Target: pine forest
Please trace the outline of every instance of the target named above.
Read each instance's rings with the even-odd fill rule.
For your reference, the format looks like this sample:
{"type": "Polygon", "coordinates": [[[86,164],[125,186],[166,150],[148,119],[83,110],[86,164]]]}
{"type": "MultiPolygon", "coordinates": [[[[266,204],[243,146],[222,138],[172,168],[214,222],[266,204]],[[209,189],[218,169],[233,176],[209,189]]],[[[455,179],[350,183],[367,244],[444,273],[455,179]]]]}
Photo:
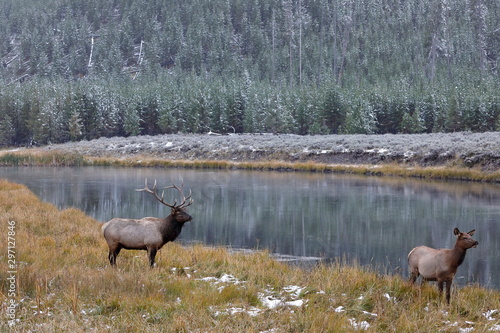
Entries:
{"type": "Polygon", "coordinates": [[[182,0],[0,0],[0,145],[47,144],[115,136],[152,135],[171,133],[229,133],[362,134],[500,131],[499,77],[498,72],[500,49],[500,1],[493,0],[182,0]]]}

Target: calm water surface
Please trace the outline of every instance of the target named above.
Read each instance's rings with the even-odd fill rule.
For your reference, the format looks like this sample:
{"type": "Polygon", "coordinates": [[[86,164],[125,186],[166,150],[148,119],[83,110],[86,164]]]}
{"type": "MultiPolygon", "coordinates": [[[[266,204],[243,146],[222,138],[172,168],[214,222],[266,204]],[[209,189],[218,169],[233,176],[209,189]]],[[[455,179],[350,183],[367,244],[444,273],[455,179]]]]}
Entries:
{"type": "MultiPolygon", "coordinates": [[[[399,273],[407,277],[407,254],[413,247],[424,244],[433,247],[453,247],[455,240],[452,228],[457,227],[464,232],[476,228],[475,238],[480,246],[467,252],[467,257],[457,273],[456,281],[461,285],[473,282],[500,290],[500,185],[453,182],[428,182],[419,180],[370,178],[320,174],[232,171],[201,171],[178,169],[99,168],[86,167],[82,168],[0,168],[0,177],[25,184],[42,199],[63,208],[73,205],[100,221],[106,221],[114,217],[140,218],[146,216],[167,216],[170,210],[158,203],[150,194],[133,191],[144,186],[144,178],[150,179],[150,188],[155,178],[160,186],[166,186],[183,176],[186,192],[190,187],[195,202],[188,210],[194,218],[193,222],[186,224],[178,241],[185,243],[197,242],[212,245],[227,245],[235,248],[268,249],[274,253],[297,256],[355,259],[363,265],[371,265],[385,273],[399,273]]],[[[174,202],[176,192],[168,189],[165,195],[166,201],[174,202]]]]}

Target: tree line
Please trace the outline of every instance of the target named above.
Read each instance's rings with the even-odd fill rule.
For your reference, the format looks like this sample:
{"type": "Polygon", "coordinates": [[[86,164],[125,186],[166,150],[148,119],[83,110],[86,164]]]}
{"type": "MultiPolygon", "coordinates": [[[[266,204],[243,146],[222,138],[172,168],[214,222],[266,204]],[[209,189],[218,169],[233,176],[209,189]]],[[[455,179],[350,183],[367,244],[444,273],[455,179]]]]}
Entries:
{"type": "Polygon", "coordinates": [[[4,0],[0,6],[0,54],[2,61],[0,80],[0,144],[52,143],[109,136],[187,132],[266,132],[308,134],[329,133],[411,133],[453,131],[492,131],[500,129],[500,110],[498,97],[499,3],[492,0],[425,0],[410,3],[393,0],[282,0],[184,1],[158,0],[24,1],[4,0]]]}

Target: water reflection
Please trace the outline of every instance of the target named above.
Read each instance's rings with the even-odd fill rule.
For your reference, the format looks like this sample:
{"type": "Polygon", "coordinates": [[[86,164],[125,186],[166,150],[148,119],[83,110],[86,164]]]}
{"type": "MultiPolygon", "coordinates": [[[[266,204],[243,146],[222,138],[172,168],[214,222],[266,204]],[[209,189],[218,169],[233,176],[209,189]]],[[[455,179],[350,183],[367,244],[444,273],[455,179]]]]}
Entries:
{"type": "MultiPolygon", "coordinates": [[[[195,202],[188,210],[195,220],[184,228],[179,240],[185,242],[196,242],[245,248],[266,248],[273,252],[293,255],[356,259],[362,264],[372,264],[389,273],[398,272],[407,275],[406,255],[414,246],[423,244],[435,247],[452,247],[454,243],[453,228],[457,225],[463,232],[476,228],[475,238],[480,242],[479,248],[469,250],[464,264],[459,268],[457,279],[460,284],[475,281],[485,286],[500,288],[500,186],[474,183],[426,182],[418,180],[384,179],[320,174],[229,171],[203,171],[172,169],[136,169],[88,168],[0,168],[1,177],[25,184],[44,200],[51,202],[61,208],[72,206],[79,208],[100,221],[106,221],[114,217],[140,218],[146,216],[166,216],[170,210],[159,204],[148,193],[137,193],[134,189],[143,187],[145,178],[158,180],[159,186],[166,186],[183,176],[186,188],[191,188],[195,202]]],[[[165,201],[173,201],[176,191],[166,190],[165,201]]]]}

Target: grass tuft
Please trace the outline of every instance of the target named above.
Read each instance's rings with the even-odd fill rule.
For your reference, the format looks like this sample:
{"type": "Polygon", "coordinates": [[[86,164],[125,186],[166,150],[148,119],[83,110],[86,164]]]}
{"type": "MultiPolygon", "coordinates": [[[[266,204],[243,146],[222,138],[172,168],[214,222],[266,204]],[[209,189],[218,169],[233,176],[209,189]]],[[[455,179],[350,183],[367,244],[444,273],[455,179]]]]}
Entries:
{"type": "Polygon", "coordinates": [[[82,166],[88,163],[82,155],[76,154],[56,152],[45,153],[39,152],[26,153],[8,153],[0,154],[0,166],[71,166],[82,166]]]}

